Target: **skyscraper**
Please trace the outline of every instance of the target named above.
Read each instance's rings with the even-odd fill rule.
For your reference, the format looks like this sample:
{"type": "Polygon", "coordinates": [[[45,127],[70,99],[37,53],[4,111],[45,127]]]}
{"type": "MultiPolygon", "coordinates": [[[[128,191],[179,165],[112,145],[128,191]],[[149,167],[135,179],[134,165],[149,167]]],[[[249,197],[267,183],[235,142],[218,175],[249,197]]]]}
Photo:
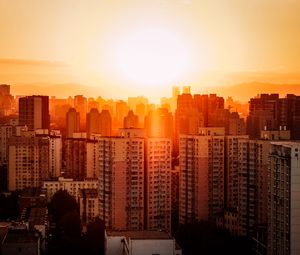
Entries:
{"type": "Polygon", "coordinates": [[[86,126],[86,122],[87,104],[87,98],[82,95],[76,95],[74,98],[74,107],[76,110],[76,111],[80,113],[80,131],[84,131],[84,130],[86,126]]]}
{"type": "Polygon", "coordinates": [[[214,220],[217,213],[222,211],[224,207],[224,137],[225,133],[224,128],[201,128],[199,135],[180,135],[180,145],[179,149],[180,155],[180,179],[179,202],[179,223],[183,224],[201,220],[214,220]]]}
{"type": "Polygon", "coordinates": [[[98,134],[100,133],[99,118],[99,114],[98,109],[94,108],[92,108],[88,114],[87,112],[86,124],[87,138],[90,138],[91,136],[91,134],[98,134]]]}
{"type": "Polygon", "coordinates": [[[43,181],[51,178],[49,170],[49,140],[45,137],[37,137],[31,132],[27,132],[19,136],[13,136],[9,138],[9,144],[8,183],[8,187],[9,191],[13,191],[23,189],[29,187],[31,188],[36,187],[41,187],[43,181]]]}
{"type": "Polygon", "coordinates": [[[171,112],[170,112],[165,108],[159,108],[159,109],[151,111],[148,114],[145,118],[145,126],[147,137],[161,137],[173,139],[173,132],[174,134],[173,127],[173,117],[171,112]]]}
{"type": "Polygon", "coordinates": [[[170,232],[171,230],[171,165],[172,142],[171,138],[163,138],[147,138],[146,143],[145,158],[146,162],[145,177],[145,182],[146,222],[146,230],[164,230],[170,232]]]}
{"type": "Polygon", "coordinates": [[[139,118],[138,116],[134,114],[132,110],[130,110],[127,115],[128,116],[124,117],[124,121],[123,126],[125,129],[128,128],[138,128],[139,126],[139,118]]]}
{"type": "Polygon", "coordinates": [[[25,125],[29,128],[27,129],[33,131],[37,129],[49,129],[50,125],[49,104],[49,97],[47,96],[37,96],[33,95],[35,96],[29,96],[20,98],[19,101],[19,124],[21,125],[25,125]]]}
{"type": "Polygon", "coordinates": [[[300,184],[300,162],[299,158],[300,146],[300,142],[272,142],[269,158],[269,190],[268,213],[268,254],[296,255],[300,253],[300,237],[299,228],[300,210],[299,212],[300,204],[299,190],[300,184]]]}
{"type": "Polygon", "coordinates": [[[68,177],[66,178],[71,178],[77,181],[81,181],[87,178],[87,153],[87,147],[86,138],[76,137],[72,137],[74,138],[68,138],[66,139],[64,144],[65,152],[65,160],[66,164],[64,176],[68,177]]]}
{"type": "Polygon", "coordinates": [[[300,139],[300,97],[292,94],[287,94],[285,98],[279,98],[279,94],[262,94],[257,97],[250,99],[249,111],[249,115],[247,119],[247,132],[251,138],[259,138],[262,130],[282,130],[286,129],[291,131],[291,139],[300,139]]]}
{"type": "Polygon", "coordinates": [[[73,137],[73,133],[79,132],[80,128],[80,113],[75,110],[77,109],[73,108],[70,108],[68,112],[66,114],[66,137],[69,138],[73,137]]]}
{"type": "Polygon", "coordinates": [[[144,139],[135,137],[110,137],[99,137],[98,141],[100,173],[99,174],[99,217],[104,220],[107,229],[120,230],[144,230],[144,139]]]}
{"type": "Polygon", "coordinates": [[[102,136],[111,136],[112,134],[112,120],[110,112],[107,110],[102,110],[102,111],[99,116],[99,131],[102,136]]]}

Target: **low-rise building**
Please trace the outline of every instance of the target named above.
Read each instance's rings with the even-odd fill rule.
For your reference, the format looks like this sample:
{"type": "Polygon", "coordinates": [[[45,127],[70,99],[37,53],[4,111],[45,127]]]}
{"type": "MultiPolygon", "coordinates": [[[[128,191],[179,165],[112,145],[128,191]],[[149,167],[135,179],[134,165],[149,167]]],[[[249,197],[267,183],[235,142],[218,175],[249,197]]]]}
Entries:
{"type": "Polygon", "coordinates": [[[77,200],[78,200],[79,196],[79,193],[80,189],[87,189],[89,188],[94,189],[98,189],[98,180],[96,179],[88,179],[81,181],[75,181],[72,179],[60,177],[56,180],[46,181],[43,182],[43,186],[47,191],[47,195],[48,201],[50,201],[54,194],[59,190],[65,190],[77,200]]]}
{"type": "Polygon", "coordinates": [[[161,231],[106,231],[105,234],[105,255],[146,255],[150,254],[169,255],[181,255],[182,253],[181,249],[176,243],[175,239],[165,232],[161,231]]]}

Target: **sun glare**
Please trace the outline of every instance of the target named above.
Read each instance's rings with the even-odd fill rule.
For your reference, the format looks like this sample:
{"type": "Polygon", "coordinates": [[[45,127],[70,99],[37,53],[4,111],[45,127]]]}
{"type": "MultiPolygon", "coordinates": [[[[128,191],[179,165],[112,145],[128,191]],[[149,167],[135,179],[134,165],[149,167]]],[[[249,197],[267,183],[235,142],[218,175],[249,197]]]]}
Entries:
{"type": "Polygon", "coordinates": [[[187,70],[189,66],[189,59],[187,47],[182,39],[168,30],[164,30],[161,28],[148,28],[136,32],[129,35],[121,41],[119,46],[116,51],[116,63],[122,74],[128,79],[136,83],[140,86],[156,87],[173,82],[178,82],[183,75],[187,70]]]}

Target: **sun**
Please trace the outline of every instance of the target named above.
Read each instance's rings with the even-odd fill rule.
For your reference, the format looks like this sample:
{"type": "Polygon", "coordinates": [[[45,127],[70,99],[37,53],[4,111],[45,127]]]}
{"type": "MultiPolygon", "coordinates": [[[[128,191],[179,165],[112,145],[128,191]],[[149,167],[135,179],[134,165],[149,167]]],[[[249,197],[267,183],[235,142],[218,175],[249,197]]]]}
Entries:
{"type": "Polygon", "coordinates": [[[190,58],[188,52],[188,48],[183,39],[170,30],[157,27],[153,28],[147,27],[128,34],[120,41],[115,52],[115,61],[120,73],[132,82],[134,82],[140,86],[152,87],[158,87],[175,82],[179,82],[189,67],[189,62],[190,58]]]}

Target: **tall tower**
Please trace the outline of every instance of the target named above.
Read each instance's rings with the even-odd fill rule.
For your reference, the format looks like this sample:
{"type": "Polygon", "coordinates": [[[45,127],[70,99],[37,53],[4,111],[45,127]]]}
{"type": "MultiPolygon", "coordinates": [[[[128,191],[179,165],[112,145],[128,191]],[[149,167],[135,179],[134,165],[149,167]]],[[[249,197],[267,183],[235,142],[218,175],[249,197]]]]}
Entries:
{"type": "Polygon", "coordinates": [[[110,114],[108,110],[102,110],[102,111],[99,116],[99,131],[102,136],[111,136],[112,134],[112,119],[110,114]]]}
{"type": "Polygon", "coordinates": [[[83,131],[85,128],[86,122],[87,104],[87,98],[82,95],[76,95],[74,98],[74,107],[80,114],[80,131],[83,131]]]}
{"type": "Polygon", "coordinates": [[[37,129],[49,129],[50,125],[49,104],[49,97],[47,96],[37,96],[33,95],[35,96],[29,96],[20,98],[19,101],[19,124],[21,125],[25,125],[29,128],[27,129],[33,131],[37,129]]]}
{"type": "Polygon", "coordinates": [[[127,115],[128,116],[124,117],[124,122],[123,127],[126,128],[138,128],[139,126],[139,118],[138,116],[134,114],[132,110],[130,110],[127,115]]]}
{"type": "Polygon", "coordinates": [[[87,133],[87,138],[90,138],[91,136],[91,134],[98,134],[100,133],[99,122],[99,114],[98,109],[94,108],[93,107],[87,115],[86,127],[87,133]]]}
{"type": "Polygon", "coordinates": [[[200,135],[180,135],[180,180],[179,203],[179,223],[183,224],[201,220],[214,220],[217,213],[222,211],[224,206],[224,135],[225,133],[224,128],[202,128],[200,135]]]}
{"type": "Polygon", "coordinates": [[[98,140],[100,172],[99,175],[99,217],[105,221],[105,224],[108,229],[119,230],[144,230],[144,139],[135,137],[100,137],[98,140]]]}
{"type": "Polygon", "coordinates": [[[41,187],[44,180],[51,178],[49,168],[49,139],[46,137],[35,137],[31,131],[20,136],[13,136],[9,138],[9,159],[8,166],[9,164],[8,175],[8,187],[9,191],[13,191],[23,189],[29,187],[41,187]]]}
{"type": "Polygon", "coordinates": [[[171,162],[172,142],[171,138],[158,137],[160,138],[147,138],[146,143],[145,158],[146,162],[145,177],[145,183],[146,221],[146,230],[164,230],[170,233],[171,229],[171,162]]]}
{"type": "Polygon", "coordinates": [[[149,112],[145,119],[145,126],[148,138],[149,137],[163,137],[173,139],[173,117],[171,112],[170,112],[165,108],[160,108],[156,110],[154,110],[149,112]]]}
{"type": "Polygon", "coordinates": [[[66,132],[66,137],[69,138],[73,137],[73,133],[79,132],[80,128],[80,113],[75,110],[77,109],[73,108],[70,108],[66,115],[66,127],[67,131],[66,132]]]}
{"type": "Polygon", "coordinates": [[[268,254],[272,254],[295,255],[300,253],[300,235],[299,231],[300,205],[299,189],[300,185],[300,162],[299,158],[300,146],[300,142],[272,142],[271,149],[269,156],[269,181],[268,222],[268,254]]]}

